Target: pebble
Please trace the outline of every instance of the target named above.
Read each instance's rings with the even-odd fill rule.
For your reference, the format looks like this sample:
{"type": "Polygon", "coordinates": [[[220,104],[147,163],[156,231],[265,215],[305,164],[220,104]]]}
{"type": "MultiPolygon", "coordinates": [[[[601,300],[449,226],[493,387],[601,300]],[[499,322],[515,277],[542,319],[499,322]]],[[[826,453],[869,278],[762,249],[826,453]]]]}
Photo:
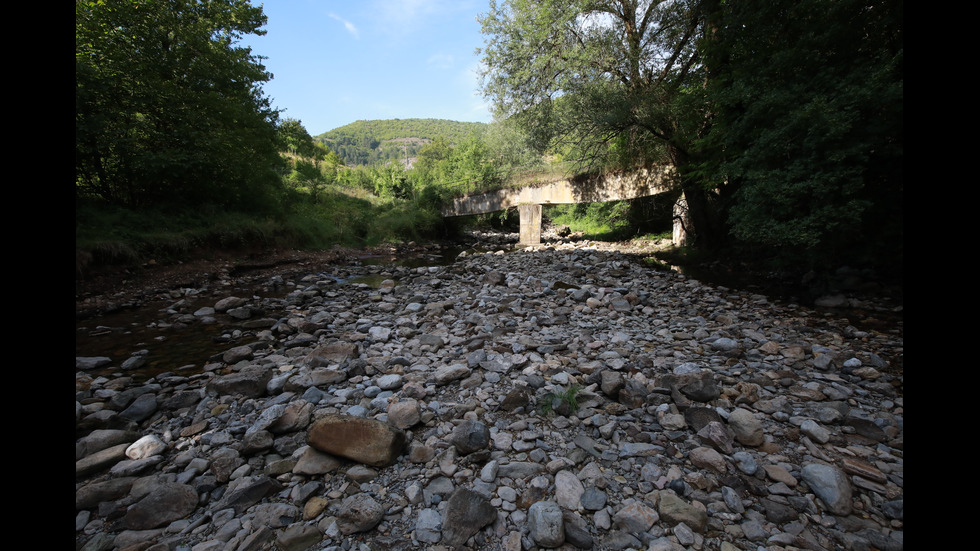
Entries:
{"type": "Polygon", "coordinates": [[[199,302],[161,310],[160,326],[180,322],[214,326],[204,318],[242,318],[224,353],[204,359],[209,367],[197,372],[176,369],[141,380],[130,358],[77,357],[76,364],[76,548],[112,550],[150,542],[178,550],[282,548],[363,549],[365,540],[394,550],[425,547],[520,550],[535,545],[543,548],[646,549],[868,548],[903,549],[904,506],[902,370],[902,326],[856,329],[844,314],[825,314],[749,292],[711,286],[673,272],[655,271],[600,243],[584,241],[496,254],[467,254],[448,266],[351,266],[297,280],[269,280],[285,291],[276,298],[221,296],[204,305],[205,289],[185,293],[199,302]],[[336,283],[357,274],[383,276],[380,288],[336,283]],[[575,399],[562,402],[554,397],[574,387],[575,399]]]}

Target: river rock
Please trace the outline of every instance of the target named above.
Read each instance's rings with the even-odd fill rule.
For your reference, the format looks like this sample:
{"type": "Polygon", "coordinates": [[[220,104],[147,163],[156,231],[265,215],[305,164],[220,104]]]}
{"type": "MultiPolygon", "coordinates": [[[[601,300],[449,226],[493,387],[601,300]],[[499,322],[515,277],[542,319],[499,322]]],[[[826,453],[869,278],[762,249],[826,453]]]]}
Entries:
{"type": "Polygon", "coordinates": [[[561,546],[565,542],[564,521],[560,507],[557,503],[550,501],[540,501],[532,504],[528,511],[528,526],[532,540],[537,544],[546,548],[553,548],[561,546]]]}
{"type": "Polygon", "coordinates": [[[230,484],[217,505],[218,509],[232,508],[238,515],[267,496],[281,489],[281,485],[275,480],[263,475],[238,478],[230,484]]]}
{"type": "Polygon", "coordinates": [[[421,409],[418,401],[414,399],[409,398],[401,401],[390,403],[387,409],[388,422],[392,424],[397,428],[403,430],[409,429],[417,424],[421,421],[421,409]]]}
{"type": "Polygon", "coordinates": [[[199,497],[193,487],[184,484],[165,482],[150,482],[142,492],[146,494],[128,509],[123,520],[127,528],[131,530],[145,530],[159,527],[186,516],[193,512],[197,505],[199,497]]]}
{"type": "Polygon", "coordinates": [[[309,430],[308,441],[311,446],[326,453],[377,467],[391,465],[403,451],[406,444],[406,437],[403,431],[384,422],[340,414],[330,414],[314,422],[309,430]]]}
{"type": "Polygon", "coordinates": [[[490,432],[488,428],[484,423],[473,420],[467,420],[454,428],[451,438],[451,442],[461,454],[469,454],[487,448],[490,443],[490,432]]]}
{"type": "Polygon", "coordinates": [[[157,435],[148,435],[141,438],[128,447],[125,453],[128,458],[135,460],[142,459],[162,453],[167,447],[166,443],[161,440],[157,435]]]}
{"type": "Polygon", "coordinates": [[[108,469],[113,465],[126,458],[126,451],[131,444],[124,443],[101,450],[86,456],[76,462],[76,478],[90,475],[108,469]]]}
{"type": "Polygon", "coordinates": [[[322,475],[334,472],[340,467],[341,462],[338,458],[326,453],[323,453],[311,446],[305,446],[290,471],[300,475],[322,475]]]}
{"type": "Polygon", "coordinates": [[[357,345],[350,343],[330,343],[318,346],[310,352],[301,360],[301,364],[312,368],[323,367],[327,367],[334,364],[342,364],[358,356],[358,349],[357,345]]]}
{"type": "Polygon", "coordinates": [[[582,483],[575,474],[567,470],[560,470],[555,475],[555,499],[558,505],[565,509],[573,511],[578,509],[582,504],[582,498],[586,490],[582,483]]]}
{"type": "Polygon", "coordinates": [[[442,521],[443,528],[442,539],[443,544],[454,548],[463,544],[474,534],[488,524],[494,521],[497,517],[495,509],[486,497],[468,488],[459,488],[452,493],[447,504],[442,521]]]}
{"type": "Polygon", "coordinates": [[[112,362],[111,358],[104,356],[97,356],[93,357],[76,357],[76,369],[81,370],[92,370],[104,367],[110,365],[112,362]]]}
{"type": "Polygon", "coordinates": [[[276,547],[282,551],[303,551],[312,547],[323,540],[323,536],[320,531],[316,526],[299,523],[288,526],[276,534],[276,547]]]}
{"type": "Polygon", "coordinates": [[[433,544],[438,543],[442,536],[442,517],[437,510],[431,508],[427,508],[420,511],[415,526],[415,536],[418,541],[427,544],[433,544]]]}
{"type": "MultiPolygon", "coordinates": [[[[165,332],[162,347],[186,329],[221,347],[168,372],[151,374],[76,361],[76,549],[176,547],[196,550],[322,547],[332,549],[498,548],[513,551],[555,544],[562,529],[561,548],[610,549],[902,549],[904,523],[902,321],[866,305],[873,324],[846,310],[828,314],[752,292],[713,286],[681,274],[656,271],[597,242],[581,240],[513,251],[467,254],[450,266],[321,265],[312,273],[237,282],[223,274],[214,286],[160,293],[168,307],[149,309],[159,320],[140,329],[165,332]],[[185,485],[187,505],[157,526],[147,521],[126,526],[126,513],[160,484],[185,485]],[[556,416],[538,408],[552,393],[578,385],[577,405],[556,416]],[[236,289],[249,289],[248,301],[202,318],[192,314],[236,289]],[[380,289],[348,282],[361,275],[398,282],[380,289]],[[248,347],[252,356],[227,364],[223,352],[248,347]],[[546,501],[558,507],[561,520],[540,517],[546,501]],[[238,307],[250,315],[241,321],[228,313],[238,307]],[[484,275],[497,270],[497,284],[486,285],[484,275]]],[[[144,336],[128,357],[151,358],[143,351],[158,340],[144,336]]],[[[92,322],[92,336],[115,331],[92,322]]]]}
{"type": "Polygon", "coordinates": [[[827,507],[833,513],[837,515],[849,515],[852,509],[852,489],[848,478],[841,470],[829,465],[813,463],[804,466],[801,470],[802,479],[808,484],[814,493],[827,507]]]}
{"type": "Polygon", "coordinates": [[[729,414],[728,421],[729,426],[735,434],[735,439],[743,445],[755,447],[761,445],[764,441],[764,435],[761,422],[748,410],[741,408],[737,408],[729,414]]]}
{"type": "Polygon", "coordinates": [[[259,366],[247,366],[238,372],[218,377],[209,382],[207,388],[209,393],[219,395],[240,395],[252,398],[260,397],[266,394],[267,388],[267,383],[271,380],[272,374],[269,369],[259,366]]]}
{"type": "Polygon", "coordinates": [[[683,499],[673,493],[668,491],[660,493],[660,500],[658,506],[658,511],[661,518],[668,523],[672,525],[676,525],[682,523],[697,532],[704,532],[707,526],[708,520],[708,515],[705,509],[696,506],[683,500],[683,499]]]}
{"type": "Polygon", "coordinates": [[[660,520],[659,514],[655,510],[644,503],[635,499],[627,499],[624,504],[613,516],[613,521],[616,526],[632,534],[641,534],[647,531],[656,523],[660,520]]]}
{"type": "Polygon", "coordinates": [[[345,498],[339,507],[337,518],[337,525],[341,534],[346,535],[358,532],[363,532],[373,529],[384,517],[384,508],[368,494],[358,494],[345,498]]]}

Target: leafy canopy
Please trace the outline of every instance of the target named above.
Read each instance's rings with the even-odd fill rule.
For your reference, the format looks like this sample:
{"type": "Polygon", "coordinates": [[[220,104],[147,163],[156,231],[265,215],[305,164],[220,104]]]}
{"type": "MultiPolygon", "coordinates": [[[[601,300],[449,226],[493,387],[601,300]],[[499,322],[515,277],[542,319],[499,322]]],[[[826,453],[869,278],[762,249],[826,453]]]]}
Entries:
{"type": "Polygon", "coordinates": [[[668,143],[683,144],[682,122],[675,102],[695,78],[699,68],[696,41],[703,24],[698,0],[645,1],[581,0],[508,0],[500,4],[491,0],[489,12],[480,18],[487,44],[482,51],[485,70],[482,76],[483,92],[494,101],[499,118],[516,117],[536,135],[538,147],[548,143],[583,158],[598,158],[616,143],[639,151],[668,143]]]}
{"type": "Polygon", "coordinates": [[[76,2],[76,197],[96,196],[119,205],[142,206],[172,202],[194,203],[201,202],[257,208],[265,204],[277,185],[277,114],[261,91],[261,84],[272,77],[249,48],[236,45],[245,34],[261,34],[266,18],[261,9],[243,0],[101,0],[76,2]]]}
{"type": "Polygon", "coordinates": [[[712,179],[730,183],[732,199],[729,220],[732,235],[745,242],[843,259],[845,251],[850,257],[863,248],[900,255],[902,216],[902,172],[903,48],[901,4],[885,0],[744,0],[727,4],[707,52],[714,69],[708,90],[714,116],[712,128],[702,145],[709,154],[703,164],[712,179]]]}

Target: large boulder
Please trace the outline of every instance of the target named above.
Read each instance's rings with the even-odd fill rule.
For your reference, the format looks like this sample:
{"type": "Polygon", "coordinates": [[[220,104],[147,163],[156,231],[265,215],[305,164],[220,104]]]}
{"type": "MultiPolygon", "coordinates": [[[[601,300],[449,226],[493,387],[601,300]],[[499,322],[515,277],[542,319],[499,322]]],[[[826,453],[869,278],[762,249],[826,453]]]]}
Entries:
{"type": "Polygon", "coordinates": [[[393,464],[404,449],[407,439],[404,431],[378,420],[351,416],[342,414],[331,414],[315,421],[308,431],[308,442],[311,447],[323,452],[373,466],[380,467],[393,464]]]}
{"type": "Polygon", "coordinates": [[[156,528],[187,516],[195,510],[198,504],[199,496],[193,487],[185,484],[170,482],[152,482],[145,487],[145,495],[128,509],[124,518],[124,525],[131,530],[146,530],[156,528]]]}

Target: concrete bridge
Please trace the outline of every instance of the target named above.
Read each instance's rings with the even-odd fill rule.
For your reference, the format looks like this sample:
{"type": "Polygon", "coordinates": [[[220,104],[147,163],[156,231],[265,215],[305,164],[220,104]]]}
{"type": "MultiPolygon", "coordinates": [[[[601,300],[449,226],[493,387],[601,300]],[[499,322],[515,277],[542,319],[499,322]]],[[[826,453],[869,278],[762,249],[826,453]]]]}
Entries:
{"type": "MultiPolygon", "coordinates": [[[[540,244],[541,236],[542,206],[548,204],[590,203],[631,199],[664,193],[672,190],[671,179],[672,167],[657,167],[625,173],[615,173],[592,176],[584,176],[516,189],[505,189],[455,198],[452,204],[442,208],[442,216],[449,217],[487,213],[517,207],[520,215],[520,246],[530,246],[540,244]]],[[[675,227],[675,243],[677,240],[677,231],[675,227]]]]}

